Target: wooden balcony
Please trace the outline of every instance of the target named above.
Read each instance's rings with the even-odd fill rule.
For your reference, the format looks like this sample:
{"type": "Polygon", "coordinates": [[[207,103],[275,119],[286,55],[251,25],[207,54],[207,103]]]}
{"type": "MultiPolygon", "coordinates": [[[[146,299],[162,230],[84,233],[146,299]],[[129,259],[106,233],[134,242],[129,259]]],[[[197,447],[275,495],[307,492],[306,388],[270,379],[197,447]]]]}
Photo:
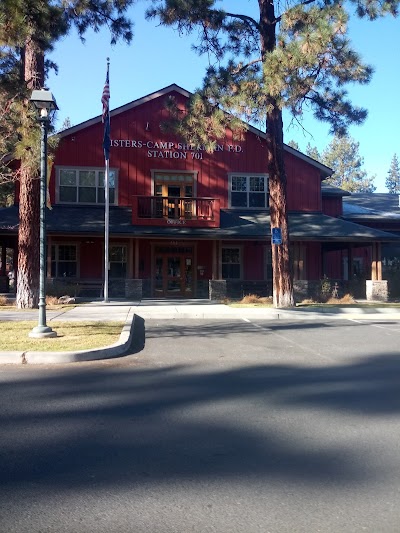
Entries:
{"type": "Polygon", "coordinates": [[[201,227],[220,227],[220,199],[208,198],[145,196],[133,196],[132,205],[132,221],[133,225],[173,226],[201,227]]]}

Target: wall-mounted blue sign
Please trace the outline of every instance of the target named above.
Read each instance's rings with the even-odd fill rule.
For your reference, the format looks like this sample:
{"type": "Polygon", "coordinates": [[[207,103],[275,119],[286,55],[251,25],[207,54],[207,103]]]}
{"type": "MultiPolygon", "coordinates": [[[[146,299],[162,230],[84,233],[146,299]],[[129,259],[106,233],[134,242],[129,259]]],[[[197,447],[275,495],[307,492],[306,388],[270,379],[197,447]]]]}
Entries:
{"type": "Polygon", "coordinates": [[[277,228],[272,228],[272,244],[274,244],[278,245],[282,244],[282,235],[281,228],[275,227],[277,228]]]}

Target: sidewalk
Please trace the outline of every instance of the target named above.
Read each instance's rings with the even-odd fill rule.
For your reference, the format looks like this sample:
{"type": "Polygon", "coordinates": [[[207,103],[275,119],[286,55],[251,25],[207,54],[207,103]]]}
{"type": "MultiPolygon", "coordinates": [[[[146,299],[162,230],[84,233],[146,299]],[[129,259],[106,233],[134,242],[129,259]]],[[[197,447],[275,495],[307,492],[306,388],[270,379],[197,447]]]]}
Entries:
{"type": "MultiPolygon", "coordinates": [[[[111,346],[83,351],[57,352],[40,352],[36,351],[20,352],[0,352],[0,364],[37,364],[64,363],[111,358],[123,355],[129,347],[133,338],[135,316],[145,319],[173,320],[186,319],[233,320],[317,320],[351,319],[356,320],[400,320],[400,308],[380,307],[349,307],[335,308],[323,307],[316,309],[299,307],[292,309],[230,307],[226,305],[213,303],[208,300],[144,300],[137,302],[131,302],[114,300],[107,303],[100,301],[82,304],[68,310],[47,310],[46,315],[48,325],[53,321],[121,321],[125,323],[118,341],[111,346]]],[[[38,316],[38,310],[28,310],[26,311],[0,311],[0,321],[29,320],[36,320],[38,316]]]]}

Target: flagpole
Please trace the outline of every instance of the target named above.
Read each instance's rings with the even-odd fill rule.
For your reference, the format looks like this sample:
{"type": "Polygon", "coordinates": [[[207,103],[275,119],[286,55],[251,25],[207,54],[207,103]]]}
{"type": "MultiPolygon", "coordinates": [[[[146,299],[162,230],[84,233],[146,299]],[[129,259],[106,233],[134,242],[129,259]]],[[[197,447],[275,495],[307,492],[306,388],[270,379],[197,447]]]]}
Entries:
{"type": "Polygon", "coordinates": [[[107,303],[108,301],[108,295],[109,261],[109,159],[106,159],[105,162],[105,241],[104,256],[105,260],[104,265],[104,302],[107,303]]]}
{"type": "Polygon", "coordinates": [[[108,303],[109,277],[109,167],[110,145],[110,119],[109,100],[110,96],[109,79],[109,70],[110,62],[108,57],[107,59],[107,69],[106,82],[104,88],[102,97],[103,109],[104,134],[103,145],[105,160],[105,177],[104,186],[105,208],[105,220],[104,243],[104,302],[108,303]]]}

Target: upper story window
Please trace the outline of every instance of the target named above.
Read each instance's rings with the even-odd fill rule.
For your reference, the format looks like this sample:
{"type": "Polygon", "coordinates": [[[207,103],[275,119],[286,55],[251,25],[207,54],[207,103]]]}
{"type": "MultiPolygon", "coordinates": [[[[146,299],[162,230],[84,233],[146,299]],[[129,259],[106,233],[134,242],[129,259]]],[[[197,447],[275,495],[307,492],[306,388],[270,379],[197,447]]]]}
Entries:
{"type": "Polygon", "coordinates": [[[268,179],[267,175],[246,174],[233,173],[229,175],[229,203],[231,208],[264,208],[268,207],[268,179]]]}
{"type": "MultiPolygon", "coordinates": [[[[58,203],[81,204],[105,204],[104,193],[105,170],[103,169],[62,167],[57,169],[57,181],[56,194],[58,203]]],[[[116,204],[116,195],[117,175],[116,171],[110,169],[109,174],[109,204],[116,204]]]]}
{"type": "Polygon", "coordinates": [[[166,173],[156,172],[153,174],[154,186],[154,196],[173,197],[194,197],[194,177],[193,173],[166,173]]]}
{"type": "Polygon", "coordinates": [[[168,173],[155,171],[153,174],[154,196],[161,198],[156,200],[156,217],[160,218],[164,217],[177,219],[183,216],[186,218],[192,218],[194,207],[194,203],[189,199],[195,196],[194,188],[195,188],[194,172],[178,172],[168,173]],[[188,200],[179,201],[183,198],[188,200]]]}

